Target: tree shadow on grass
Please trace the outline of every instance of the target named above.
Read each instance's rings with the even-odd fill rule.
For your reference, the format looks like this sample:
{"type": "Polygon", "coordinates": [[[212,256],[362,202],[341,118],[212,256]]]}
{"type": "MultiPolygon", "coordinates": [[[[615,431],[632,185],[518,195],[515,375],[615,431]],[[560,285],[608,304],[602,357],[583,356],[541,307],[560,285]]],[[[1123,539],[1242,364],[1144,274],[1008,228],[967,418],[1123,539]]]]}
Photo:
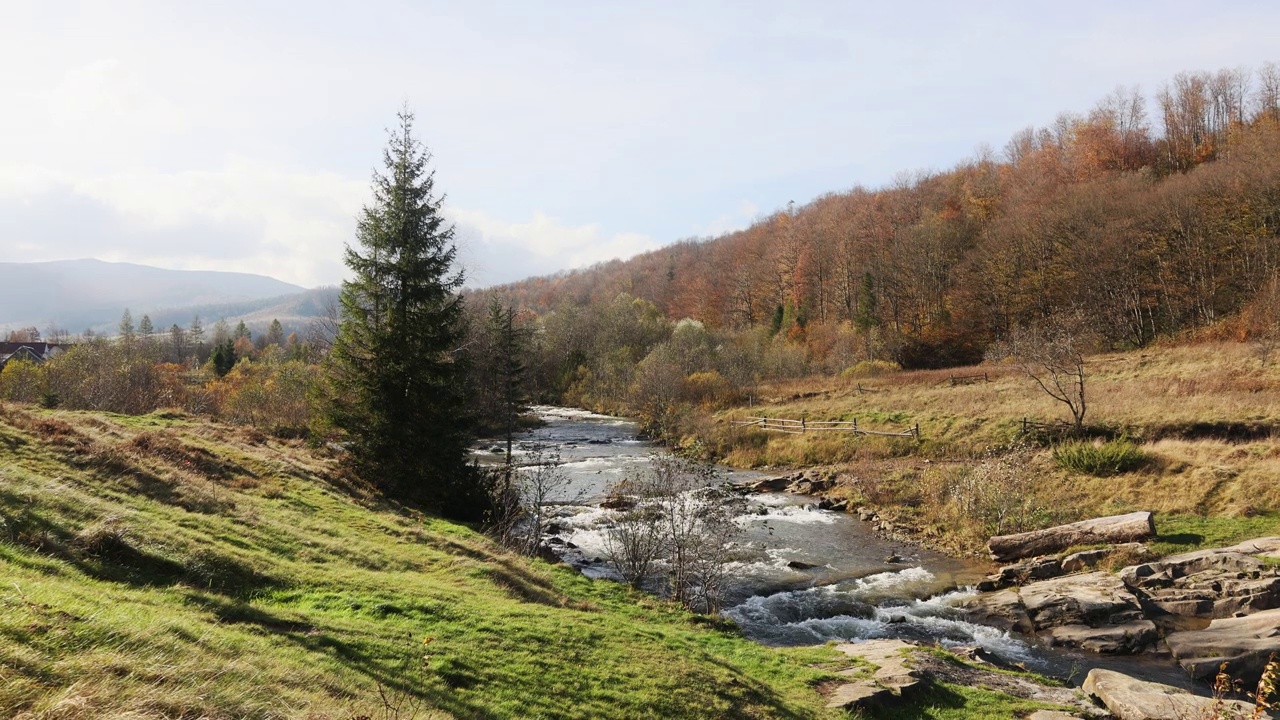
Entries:
{"type": "MultiPolygon", "coordinates": [[[[232,557],[206,549],[180,553],[175,557],[134,541],[124,524],[105,521],[73,533],[64,522],[50,518],[28,505],[11,502],[14,497],[0,491],[0,540],[40,555],[64,561],[91,578],[136,586],[165,586],[184,583],[234,597],[246,597],[261,590],[280,585],[279,581],[232,557]]],[[[46,569],[34,564],[28,564],[36,569],[46,569]]]]}
{"type": "Polygon", "coordinates": [[[1203,535],[1195,533],[1174,533],[1176,534],[1157,535],[1154,541],[1176,545],[1182,545],[1197,546],[1204,543],[1205,539],[1203,535]]]}
{"type": "MultiPolygon", "coordinates": [[[[422,698],[430,707],[444,711],[460,718],[487,718],[493,715],[481,707],[460,697],[454,690],[472,687],[483,682],[483,670],[463,658],[450,657],[439,660],[435,667],[425,668],[417,647],[406,647],[404,660],[396,667],[385,658],[385,647],[343,640],[320,630],[301,617],[276,613],[262,607],[209,593],[193,592],[188,597],[188,601],[211,613],[222,623],[252,625],[277,638],[289,641],[311,653],[327,656],[344,666],[363,675],[387,692],[422,698]]],[[[376,702],[376,693],[370,693],[369,702],[376,702]]]]}

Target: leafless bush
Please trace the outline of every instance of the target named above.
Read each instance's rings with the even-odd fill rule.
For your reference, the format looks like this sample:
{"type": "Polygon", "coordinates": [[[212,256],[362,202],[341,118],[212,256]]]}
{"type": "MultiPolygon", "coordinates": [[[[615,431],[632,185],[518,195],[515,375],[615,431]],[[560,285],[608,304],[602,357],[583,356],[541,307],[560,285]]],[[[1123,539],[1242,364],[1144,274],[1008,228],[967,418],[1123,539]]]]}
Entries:
{"type": "Polygon", "coordinates": [[[505,464],[489,471],[491,509],[488,524],[490,533],[504,545],[523,553],[533,555],[538,553],[548,522],[550,507],[558,502],[570,502],[578,498],[564,496],[570,485],[570,479],[562,470],[563,463],[557,451],[535,446],[527,456],[527,460],[523,467],[505,464]]]}
{"type": "Polygon", "coordinates": [[[733,519],[742,512],[742,497],[718,487],[719,475],[714,466],[668,455],[656,455],[647,470],[630,475],[610,490],[610,495],[634,497],[634,506],[620,515],[606,535],[606,548],[615,567],[627,582],[637,587],[656,576],[669,596],[696,611],[712,613],[717,611],[727,578],[726,569],[736,539],[742,532],[733,519]]]}
{"type": "Polygon", "coordinates": [[[1026,446],[1018,445],[1006,451],[994,453],[968,472],[951,477],[947,495],[962,515],[982,522],[988,533],[997,535],[1025,530],[1038,526],[1045,517],[1052,513],[1048,504],[1041,496],[1041,492],[1029,467],[1034,453],[1026,446]]]}

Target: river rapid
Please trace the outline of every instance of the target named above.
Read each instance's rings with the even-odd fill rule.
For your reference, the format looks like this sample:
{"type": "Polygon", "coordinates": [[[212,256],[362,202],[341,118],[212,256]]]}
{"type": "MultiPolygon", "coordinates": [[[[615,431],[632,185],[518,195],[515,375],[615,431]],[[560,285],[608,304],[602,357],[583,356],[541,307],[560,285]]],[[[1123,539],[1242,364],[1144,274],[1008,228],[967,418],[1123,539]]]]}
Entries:
{"type": "MultiPolygon", "coordinates": [[[[766,645],[791,646],[895,637],[950,646],[977,646],[1003,660],[1035,671],[1080,682],[1089,667],[1107,667],[1161,682],[1186,686],[1186,677],[1165,661],[1068,653],[1042,646],[1028,638],[963,620],[956,603],[976,594],[972,587],[989,569],[986,565],[954,558],[911,545],[888,541],[876,535],[869,524],[847,514],[820,509],[813,498],[775,493],[747,494],[745,510],[734,521],[743,529],[722,614],[736,622],[746,636],[766,645]]],[[[606,559],[605,534],[614,512],[599,507],[610,486],[630,472],[643,470],[656,447],[636,435],[636,425],[628,420],[567,408],[537,407],[544,426],[520,436],[513,453],[518,462],[538,458],[540,448],[556,453],[568,482],[550,499],[558,504],[545,542],[565,561],[594,579],[618,578],[606,559]]],[[[474,450],[480,463],[500,463],[506,446],[488,441],[474,450]]],[[[723,480],[744,484],[769,475],[723,468],[723,480]]]]}

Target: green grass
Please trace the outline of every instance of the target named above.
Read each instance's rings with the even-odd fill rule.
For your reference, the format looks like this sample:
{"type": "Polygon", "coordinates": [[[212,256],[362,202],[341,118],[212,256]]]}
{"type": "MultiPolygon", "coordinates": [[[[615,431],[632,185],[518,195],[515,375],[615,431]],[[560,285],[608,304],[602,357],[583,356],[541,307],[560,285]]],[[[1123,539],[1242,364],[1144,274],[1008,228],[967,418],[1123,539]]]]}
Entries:
{"type": "Polygon", "coordinates": [[[418,718],[833,717],[813,687],[850,663],[829,647],[774,650],[749,642],[732,630],[612,583],[589,581],[572,570],[508,554],[468,528],[383,503],[301,444],[262,438],[261,433],[184,418],[132,418],[9,407],[0,413],[0,718],[346,718],[390,716],[381,700],[422,703],[418,718]]]}
{"type": "Polygon", "coordinates": [[[1280,535],[1280,512],[1270,512],[1247,517],[1206,516],[1184,515],[1158,515],[1155,519],[1157,536],[1151,544],[1152,551],[1162,556],[1204,548],[1229,546],[1254,538],[1280,535]]]}
{"type": "Polygon", "coordinates": [[[1137,445],[1127,439],[1119,439],[1097,444],[1089,441],[1074,441],[1062,443],[1053,449],[1053,457],[1058,466],[1065,469],[1099,477],[1107,477],[1135,470],[1147,462],[1147,457],[1137,445]]]}

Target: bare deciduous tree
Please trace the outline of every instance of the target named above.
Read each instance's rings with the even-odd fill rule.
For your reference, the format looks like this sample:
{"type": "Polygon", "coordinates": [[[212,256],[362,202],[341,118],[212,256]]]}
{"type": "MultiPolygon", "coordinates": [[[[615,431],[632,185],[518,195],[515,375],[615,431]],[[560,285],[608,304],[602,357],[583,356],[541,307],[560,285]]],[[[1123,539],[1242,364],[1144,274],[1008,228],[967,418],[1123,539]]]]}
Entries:
{"type": "Polygon", "coordinates": [[[990,361],[1011,361],[1046,394],[1067,406],[1071,414],[1076,433],[1082,432],[1084,419],[1088,408],[1086,393],[1085,354],[1091,345],[1085,317],[1079,312],[1069,312],[1054,316],[1037,326],[1016,328],[1007,340],[993,344],[986,355],[990,361]]]}

